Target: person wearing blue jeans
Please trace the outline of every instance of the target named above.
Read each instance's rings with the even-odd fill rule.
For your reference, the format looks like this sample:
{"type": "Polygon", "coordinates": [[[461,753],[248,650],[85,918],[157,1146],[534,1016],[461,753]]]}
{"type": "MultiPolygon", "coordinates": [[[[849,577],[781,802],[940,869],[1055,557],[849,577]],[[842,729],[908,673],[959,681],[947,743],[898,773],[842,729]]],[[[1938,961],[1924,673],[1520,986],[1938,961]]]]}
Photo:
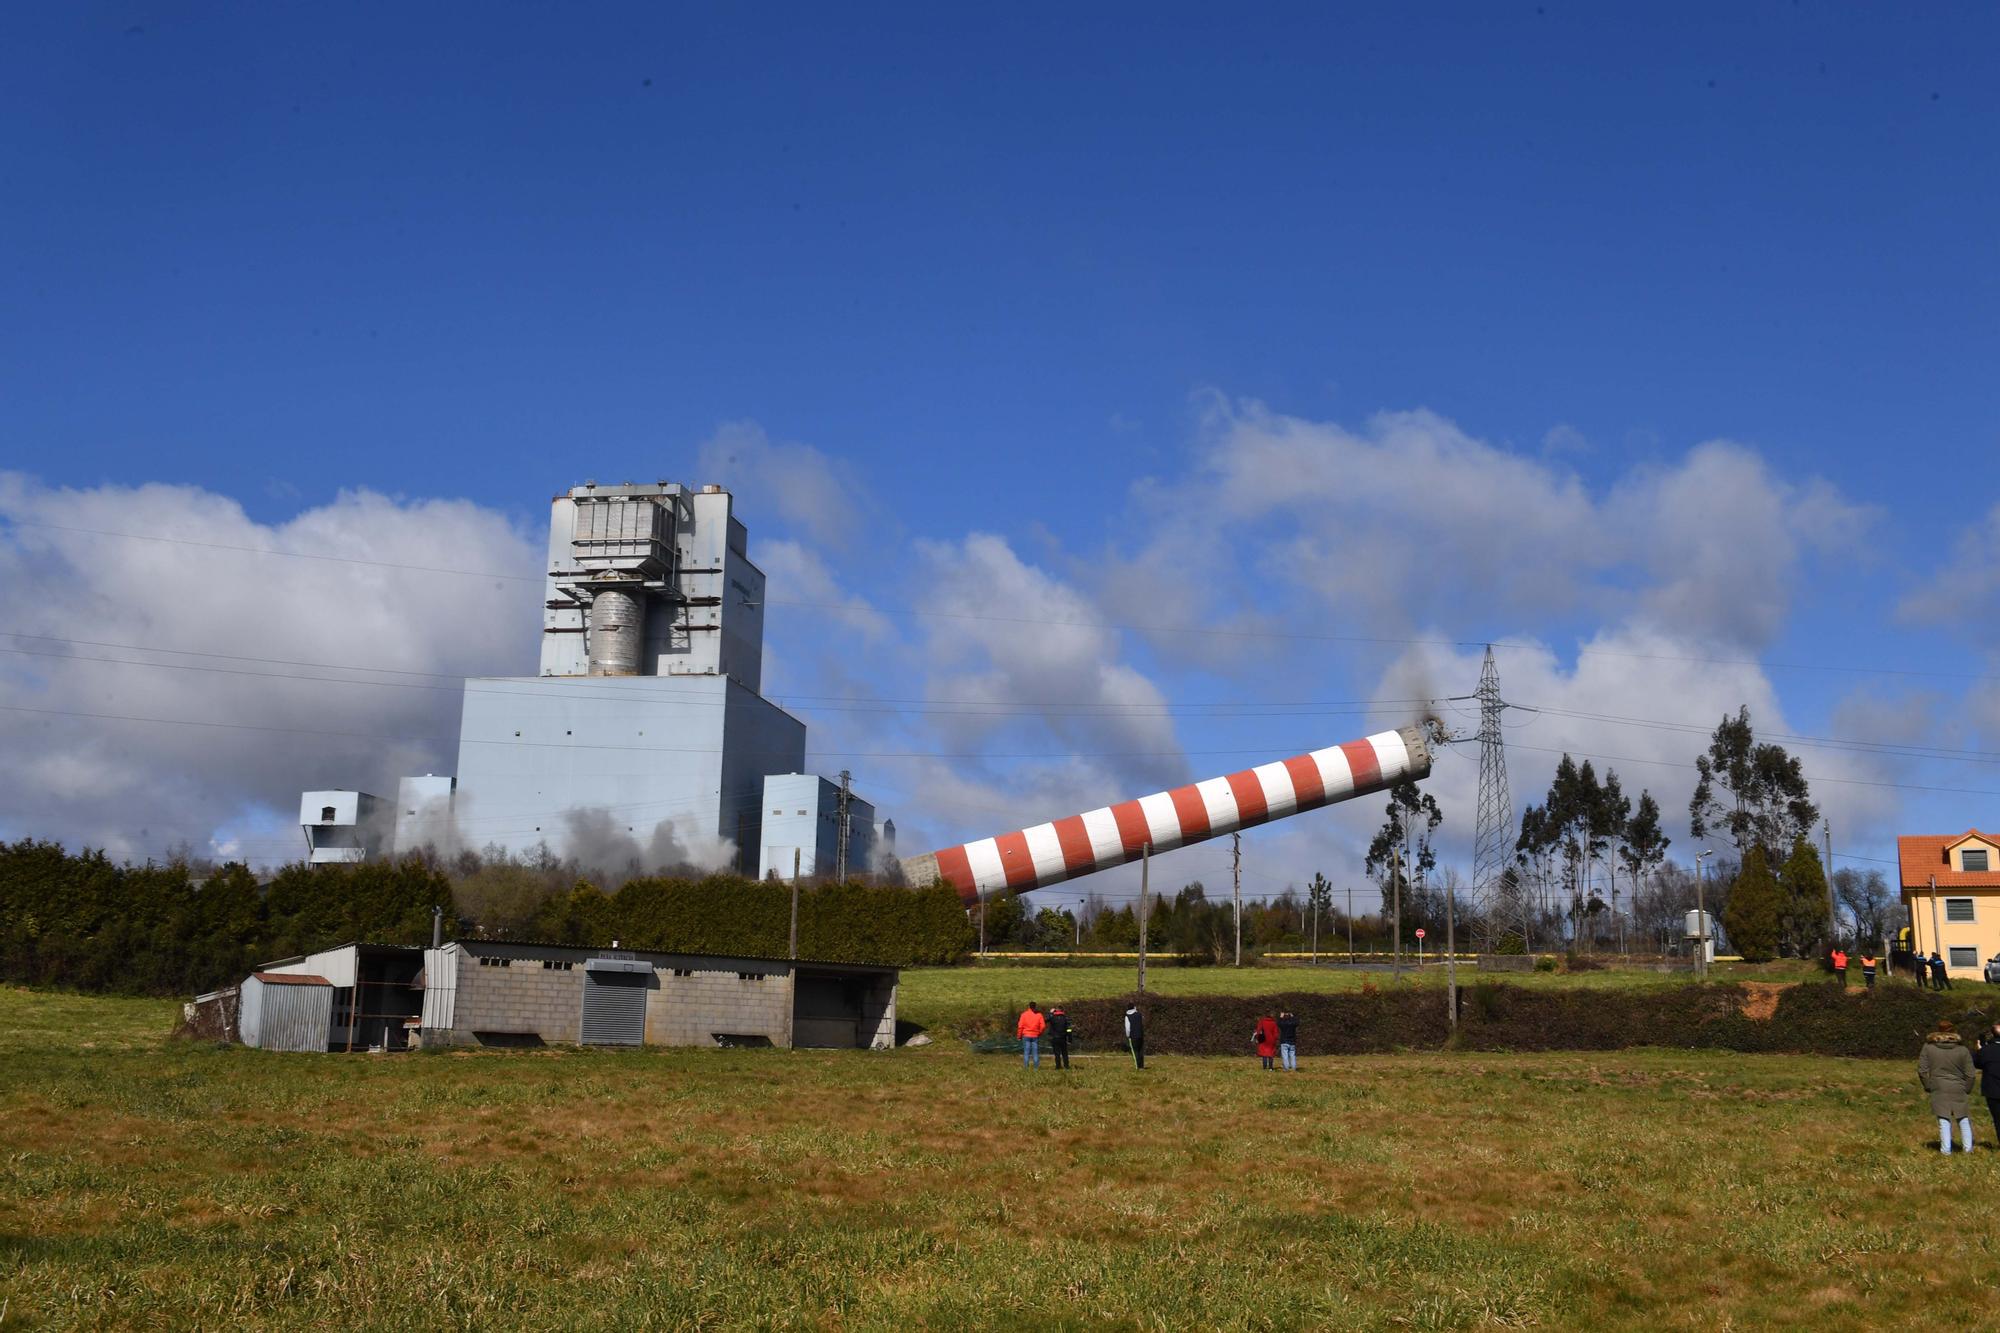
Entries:
{"type": "Polygon", "coordinates": [[[1958,1125],[1963,1152],[1973,1151],[1969,1100],[1976,1081],[1976,1068],[1971,1054],[1949,1020],[1941,1020],[1926,1041],[1917,1066],[1920,1083],[1929,1096],[1932,1111],[1939,1123],[1940,1151],[1946,1155],[1952,1153],[1952,1126],[1958,1125]]]}
{"type": "Polygon", "coordinates": [[[1282,1009],[1277,1017],[1277,1022],[1283,1068],[1288,1071],[1297,1072],[1297,1040],[1298,1020],[1295,1014],[1287,1009],[1282,1009]]]}
{"type": "Polygon", "coordinates": [[[1039,1040],[1046,1028],[1046,1019],[1035,1002],[1030,1002],[1017,1021],[1017,1034],[1022,1043],[1024,1068],[1039,1069],[1039,1040]]]}

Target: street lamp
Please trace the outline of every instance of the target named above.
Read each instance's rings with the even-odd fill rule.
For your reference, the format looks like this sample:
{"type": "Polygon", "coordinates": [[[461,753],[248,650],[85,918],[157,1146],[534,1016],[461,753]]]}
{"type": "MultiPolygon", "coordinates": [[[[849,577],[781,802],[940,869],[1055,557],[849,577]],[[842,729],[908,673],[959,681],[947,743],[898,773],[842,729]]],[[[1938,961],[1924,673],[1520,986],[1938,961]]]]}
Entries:
{"type": "Polygon", "coordinates": [[[1707,946],[1709,931],[1706,913],[1703,874],[1703,860],[1713,855],[1713,848],[1698,853],[1695,859],[1697,882],[1697,910],[1698,918],[1697,967],[1698,975],[1705,981],[1708,961],[1707,946]]]}

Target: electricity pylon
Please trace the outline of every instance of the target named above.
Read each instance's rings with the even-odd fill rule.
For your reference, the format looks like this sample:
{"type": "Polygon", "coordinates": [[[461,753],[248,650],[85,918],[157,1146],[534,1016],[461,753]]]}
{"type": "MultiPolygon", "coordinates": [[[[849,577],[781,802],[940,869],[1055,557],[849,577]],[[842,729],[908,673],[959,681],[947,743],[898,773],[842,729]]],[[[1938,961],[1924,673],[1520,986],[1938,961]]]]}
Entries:
{"type": "Polygon", "coordinates": [[[1483,914],[1483,949],[1495,952],[1506,935],[1518,932],[1524,948],[1531,948],[1528,895],[1512,865],[1516,843],[1515,822],[1507,776],[1501,715],[1508,706],[1501,697],[1494,654],[1489,644],[1485,652],[1480,681],[1475,697],[1480,705],[1480,761],[1473,892],[1483,914]]]}

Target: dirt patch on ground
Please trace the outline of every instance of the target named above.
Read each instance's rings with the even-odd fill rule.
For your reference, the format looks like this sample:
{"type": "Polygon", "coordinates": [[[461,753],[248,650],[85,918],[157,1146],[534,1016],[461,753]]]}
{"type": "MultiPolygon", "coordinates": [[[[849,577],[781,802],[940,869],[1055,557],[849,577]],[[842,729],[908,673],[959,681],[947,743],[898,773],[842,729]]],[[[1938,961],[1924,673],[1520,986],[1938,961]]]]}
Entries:
{"type": "Polygon", "coordinates": [[[1775,1014],[1781,993],[1788,988],[1786,984],[1762,982],[1742,982],[1745,994],[1741,1012],[1745,1018],[1760,1021],[1769,1021],[1775,1014]]]}

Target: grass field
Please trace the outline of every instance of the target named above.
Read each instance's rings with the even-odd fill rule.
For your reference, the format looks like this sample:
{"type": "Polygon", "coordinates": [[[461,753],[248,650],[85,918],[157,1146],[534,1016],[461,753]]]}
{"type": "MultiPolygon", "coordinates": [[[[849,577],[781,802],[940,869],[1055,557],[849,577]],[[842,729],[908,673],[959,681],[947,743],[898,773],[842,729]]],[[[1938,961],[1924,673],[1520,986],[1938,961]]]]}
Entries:
{"type": "MultiPolygon", "coordinates": [[[[965,1024],[1017,1012],[1030,999],[1045,1004],[1124,995],[1135,988],[1136,965],[1067,964],[1040,966],[1012,963],[905,970],[899,997],[899,1016],[939,1033],[953,1031],[965,1024]]],[[[1280,992],[1331,992],[1356,990],[1365,985],[1444,986],[1446,969],[1434,966],[1408,972],[1399,983],[1386,972],[1307,966],[1186,967],[1160,965],[1149,967],[1148,990],[1164,995],[1262,995],[1280,992]]],[[[1496,976],[1509,984],[1557,988],[1685,985],[1688,974],[1607,968],[1574,974],[1510,973],[1496,976]]],[[[1801,981],[1823,976],[1813,964],[1787,961],[1761,965],[1718,963],[1710,973],[1714,980],[1801,981]]],[[[1458,969],[1461,985],[1484,977],[1468,965],[1458,969]]],[[[1987,994],[1985,986],[1960,983],[1970,993],[1987,994]]]]}
{"type": "Polygon", "coordinates": [[[556,1051],[397,1056],[290,1056],[165,1041],[172,1005],[0,992],[0,1294],[7,1327],[146,1327],[1187,1328],[1761,1327],[1775,1325],[1994,1324],[1996,1156],[1938,1158],[1911,1064],[1647,1051],[1605,1056],[1414,1055],[1314,1061],[1301,1075],[1263,1074],[1251,1060],[1089,1058],[1067,1079],[946,1044],[891,1053],[556,1051]]]}

